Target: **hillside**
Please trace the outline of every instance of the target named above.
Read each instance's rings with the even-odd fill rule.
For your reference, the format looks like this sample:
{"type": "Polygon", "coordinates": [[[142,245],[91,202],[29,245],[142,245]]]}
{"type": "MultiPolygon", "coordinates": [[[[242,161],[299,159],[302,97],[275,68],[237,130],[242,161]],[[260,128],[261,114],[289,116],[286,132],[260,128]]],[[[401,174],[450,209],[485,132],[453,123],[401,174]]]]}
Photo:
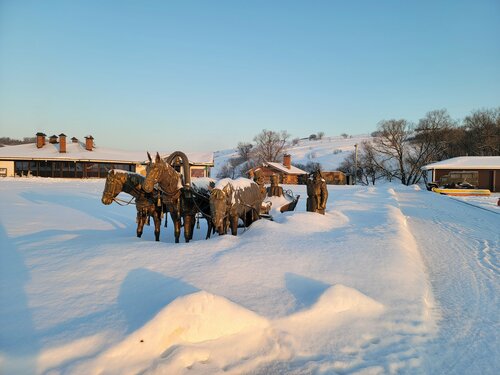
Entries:
{"type": "MultiPolygon", "coordinates": [[[[297,145],[292,145],[286,150],[292,156],[292,164],[306,164],[310,162],[316,162],[321,164],[324,171],[337,170],[339,165],[347,156],[350,152],[354,151],[354,144],[361,144],[364,140],[369,140],[373,137],[367,134],[363,134],[345,138],[341,136],[335,136],[325,137],[320,140],[301,139],[297,145]]],[[[237,149],[227,149],[229,150],[215,151],[214,156],[215,167],[212,170],[212,176],[217,176],[221,168],[227,163],[229,159],[238,157],[237,149]]]]}

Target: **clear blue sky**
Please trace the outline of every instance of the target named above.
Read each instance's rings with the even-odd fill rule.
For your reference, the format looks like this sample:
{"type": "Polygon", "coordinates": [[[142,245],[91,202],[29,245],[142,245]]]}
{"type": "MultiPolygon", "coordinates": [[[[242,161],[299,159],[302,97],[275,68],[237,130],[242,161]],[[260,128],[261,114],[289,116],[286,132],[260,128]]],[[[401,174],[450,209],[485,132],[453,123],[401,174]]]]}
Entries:
{"type": "Polygon", "coordinates": [[[156,1],[0,0],[0,135],[14,137],[33,136],[37,131],[81,137],[92,133],[97,145],[135,150],[158,150],[211,151],[233,147],[240,141],[249,141],[263,129],[287,130],[296,138],[320,131],[329,135],[370,133],[381,119],[402,118],[417,122],[429,110],[447,108],[453,118],[462,118],[474,109],[498,107],[500,103],[500,0],[392,1],[205,1],[156,1]]]}

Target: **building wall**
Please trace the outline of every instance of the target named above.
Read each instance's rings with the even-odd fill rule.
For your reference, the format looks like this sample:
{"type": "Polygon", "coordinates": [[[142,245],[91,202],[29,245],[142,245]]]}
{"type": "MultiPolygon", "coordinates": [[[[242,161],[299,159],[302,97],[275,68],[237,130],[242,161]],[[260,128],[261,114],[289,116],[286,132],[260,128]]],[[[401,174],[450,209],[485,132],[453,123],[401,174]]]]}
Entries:
{"type": "MultiPolygon", "coordinates": [[[[270,178],[274,173],[275,175],[275,171],[267,167],[266,167],[260,166],[262,167],[253,168],[252,171],[256,171],[254,170],[259,169],[262,171],[262,176],[264,179],[264,183],[269,184],[270,184],[270,178]]],[[[281,175],[280,177],[280,183],[281,181],[281,175]]]]}
{"type": "Polygon", "coordinates": [[[191,173],[191,177],[197,177],[195,178],[202,177],[210,177],[210,167],[204,166],[197,166],[193,165],[190,167],[191,173]]]}
{"type": "Polygon", "coordinates": [[[450,170],[451,169],[443,169],[435,170],[435,181],[439,182],[442,176],[446,175],[453,171],[478,171],[478,188],[483,189],[488,189],[493,192],[497,192],[500,191],[500,169],[494,170],[484,170],[464,169],[463,168],[450,170]]]}
{"type": "Polygon", "coordinates": [[[14,177],[14,162],[12,161],[0,161],[0,168],[2,168],[6,169],[6,176],[4,177],[14,177]]]}
{"type": "Polygon", "coordinates": [[[282,174],[281,179],[282,183],[285,184],[290,184],[297,185],[298,183],[298,176],[296,175],[290,175],[282,174]]]}
{"type": "Polygon", "coordinates": [[[321,172],[323,177],[325,180],[327,184],[338,185],[345,185],[346,183],[346,177],[344,173],[339,171],[332,171],[330,172],[321,172]]]}
{"type": "Polygon", "coordinates": [[[271,182],[271,176],[274,175],[278,175],[279,177],[279,183],[282,184],[299,184],[300,180],[299,176],[297,175],[290,175],[277,170],[272,168],[262,166],[252,169],[252,171],[256,171],[254,170],[259,169],[262,171],[262,175],[266,184],[270,184],[271,182]]]}
{"type": "Polygon", "coordinates": [[[68,178],[105,178],[110,169],[120,169],[128,171],[135,172],[135,164],[105,163],[89,162],[50,160],[18,160],[10,162],[14,165],[13,175],[16,177],[31,176],[37,177],[68,178]]]}

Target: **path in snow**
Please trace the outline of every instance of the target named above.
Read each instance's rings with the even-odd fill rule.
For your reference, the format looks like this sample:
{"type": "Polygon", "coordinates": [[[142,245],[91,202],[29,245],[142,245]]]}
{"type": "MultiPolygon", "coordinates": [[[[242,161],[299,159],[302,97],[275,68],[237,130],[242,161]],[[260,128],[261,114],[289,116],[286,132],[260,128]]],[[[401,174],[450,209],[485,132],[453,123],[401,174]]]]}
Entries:
{"type": "Polygon", "coordinates": [[[397,196],[403,212],[406,216],[412,232],[417,242],[429,274],[435,299],[441,314],[438,336],[428,347],[426,358],[426,367],[429,373],[454,374],[498,374],[500,367],[500,348],[498,339],[500,330],[498,311],[500,286],[499,256],[500,242],[500,215],[480,209],[465,209],[463,204],[447,197],[431,194],[422,199],[422,192],[398,189],[397,196]]]}

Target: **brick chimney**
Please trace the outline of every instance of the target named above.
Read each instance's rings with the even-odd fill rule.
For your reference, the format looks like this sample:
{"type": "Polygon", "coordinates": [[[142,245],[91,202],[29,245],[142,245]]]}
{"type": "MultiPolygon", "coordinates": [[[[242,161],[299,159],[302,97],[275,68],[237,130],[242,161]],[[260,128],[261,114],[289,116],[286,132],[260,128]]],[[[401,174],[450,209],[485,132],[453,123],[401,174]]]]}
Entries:
{"type": "Polygon", "coordinates": [[[289,154],[285,154],[283,157],[283,164],[286,168],[291,169],[291,155],[289,154]]]}
{"type": "Polygon", "coordinates": [[[71,139],[72,143],[78,143],[78,139],[76,137],[72,137],[71,139]]]}
{"type": "Polygon", "coordinates": [[[57,144],[58,142],[58,137],[55,135],[53,135],[49,137],[49,143],[52,144],[57,144]]]}
{"type": "Polygon", "coordinates": [[[91,135],[85,137],[86,142],[85,143],[86,146],[85,147],[87,151],[92,151],[94,146],[93,138],[94,139],[91,135]]]}
{"type": "Polygon", "coordinates": [[[66,135],[63,133],[62,132],[59,136],[59,143],[60,147],[59,152],[62,153],[66,153],[66,135]]]}
{"type": "Polygon", "coordinates": [[[46,134],[45,134],[41,132],[37,132],[39,133],[36,133],[36,142],[37,148],[42,148],[45,144],[45,140],[46,134]]]}

